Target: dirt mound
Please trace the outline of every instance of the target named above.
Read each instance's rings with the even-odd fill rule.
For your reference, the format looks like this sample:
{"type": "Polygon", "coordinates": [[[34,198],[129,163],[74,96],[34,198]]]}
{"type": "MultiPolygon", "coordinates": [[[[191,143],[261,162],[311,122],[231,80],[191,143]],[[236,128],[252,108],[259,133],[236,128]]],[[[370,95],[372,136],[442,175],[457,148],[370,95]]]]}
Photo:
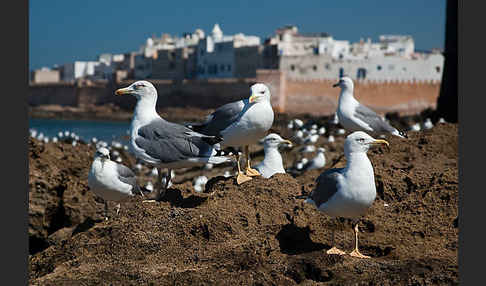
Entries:
{"type": "MultiPolygon", "coordinates": [[[[369,152],[369,156],[374,165],[378,194],[374,204],[361,222],[360,250],[374,258],[366,260],[345,256],[326,255],[325,250],[329,248],[331,229],[337,227],[336,236],[337,246],[349,252],[353,243],[352,231],[346,221],[333,220],[299,198],[311,190],[315,179],[322,170],[314,170],[294,178],[288,174],[278,174],[269,179],[257,178],[240,186],[236,185],[234,178],[214,177],[208,182],[204,193],[195,193],[187,180],[175,182],[161,203],[142,203],[140,197],[135,197],[123,204],[119,215],[104,222],[101,218],[103,204],[88,191],[86,179],[94,148],[84,145],[73,150],[67,145],[42,147],[35,139],[30,141],[30,224],[29,232],[33,237],[52,238],[29,257],[29,281],[34,285],[112,284],[116,285],[137,284],[211,285],[215,284],[262,285],[330,284],[335,285],[458,284],[458,223],[457,124],[440,124],[430,130],[410,133],[408,140],[388,138],[390,149],[377,149],[369,152]]],[[[342,138],[336,138],[335,147],[325,155],[336,159],[342,151],[342,138]]],[[[286,161],[296,154],[291,151],[283,155],[286,161]]],[[[344,158],[336,166],[344,165],[344,158]]]]}

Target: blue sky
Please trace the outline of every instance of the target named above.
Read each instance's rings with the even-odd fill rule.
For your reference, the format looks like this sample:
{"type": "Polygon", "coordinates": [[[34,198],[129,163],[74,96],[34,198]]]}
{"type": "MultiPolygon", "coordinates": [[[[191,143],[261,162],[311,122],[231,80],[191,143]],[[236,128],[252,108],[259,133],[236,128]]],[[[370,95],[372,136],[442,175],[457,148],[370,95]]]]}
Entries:
{"type": "Polygon", "coordinates": [[[91,0],[84,1],[30,0],[29,5],[29,69],[36,69],[44,66],[51,67],[55,64],[62,64],[76,60],[95,60],[100,53],[122,53],[136,50],[152,35],[160,36],[163,32],[178,36],[185,32],[192,32],[197,28],[202,28],[207,34],[217,21],[225,34],[243,33],[249,35],[258,35],[263,39],[273,34],[276,28],[289,24],[297,25],[300,32],[329,32],[335,39],[357,41],[362,37],[371,37],[373,41],[377,41],[380,34],[408,34],[414,37],[416,49],[427,50],[444,47],[446,0],[419,0],[397,1],[378,0],[302,1],[268,1],[264,0],[232,1],[129,1],[121,0],[117,1],[91,0]]]}

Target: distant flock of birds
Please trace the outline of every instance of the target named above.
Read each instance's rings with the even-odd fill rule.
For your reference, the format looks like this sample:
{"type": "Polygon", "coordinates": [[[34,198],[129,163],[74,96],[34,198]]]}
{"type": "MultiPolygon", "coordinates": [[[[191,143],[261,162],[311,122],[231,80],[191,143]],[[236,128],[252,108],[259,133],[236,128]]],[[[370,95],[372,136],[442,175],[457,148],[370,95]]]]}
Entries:
{"type": "MultiPolygon", "coordinates": [[[[251,94],[249,98],[223,105],[207,116],[203,122],[180,124],[167,121],[156,113],[157,91],[149,81],[137,81],[127,87],[116,90],[115,95],[132,95],[138,100],[130,126],[128,146],[116,141],[109,143],[93,138],[89,142],[97,148],[88,177],[88,185],[93,192],[105,200],[105,219],[109,218],[107,201],[117,201],[116,213],[120,211],[120,202],[138,193],[144,197],[143,202],[155,202],[162,199],[175,176],[174,170],[198,166],[206,170],[212,169],[214,165],[230,162],[237,164],[236,183],[240,185],[257,176],[268,178],[277,173],[302,173],[310,170],[321,169],[326,166],[325,147],[315,145],[321,137],[328,143],[336,142],[333,135],[326,136],[326,127],[311,123],[307,124],[296,118],[289,121],[287,127],[292,134],[292,142],[275,133],[267,134],[273,124],[274,114],[270,102],[270,90],[264,83],[258,83],[251,86],[251,94]],[[295,143],[301,159],[285,171],[279,147],[292,148],[295,143]],[[259,164],[251,165],[249,145],[263,143],[264,159],[259,164]],[[137,182],[137,174],[141,173],[144,165],[149,167],[151,176],[157,177],[155,184],[148,182],[142,190],[137,182]],[[120,149],[129,150],[136,158],[135,172],[122,164],[120,149]],[[310,153],[316,153],[315,157],[309,159],[304,156],[310,153]],[[243,168],[241,164],[242,154],[245,163],[243,168]]],[[[333,217],[343,217],[356,219],[364,215],[376,197],[373,168],[365,152],[374,145],[390,145],[386,140],[372,138],[368,133],[379,135],[381,139],[386,135],[392,135],[407,139],[406,133],[391,126],[385,119],[357,101],[353,95],[354,86],[350,77],[342,77],[334,86],[341,88],[337,110],[331,122],[342,126],[335,135],[350,133],[345,139],[344,148],[347,164],[345,168],[324,170],[316,179],[317,185],[306,200],[319,210],[333,217]]],[[[45,143],[71,142],[74,147],[80,139],[74,132],[64,131],[51,139],[31,128],[30,136],[45,143]]],[[[197,176],[192,180],[195,192],[202,192],[209,179],[205,176],[197,176]]],[[[417,131],[434,127],[428,117],[425,122],[413,124],[408,131],[417,131]]],[[[358,222],[353,227],[355,234],[355,249],[349,254],[356,257],[368,258],[358,251],[358,222]]],[[[345,253],[333,246],[327,253],[341,255],[345,253]]],[[[234,176],[228,169],[223,176],[230,177],[234,176]]],[[[446,122],[441,118],[438,122],[446,122]]]]}

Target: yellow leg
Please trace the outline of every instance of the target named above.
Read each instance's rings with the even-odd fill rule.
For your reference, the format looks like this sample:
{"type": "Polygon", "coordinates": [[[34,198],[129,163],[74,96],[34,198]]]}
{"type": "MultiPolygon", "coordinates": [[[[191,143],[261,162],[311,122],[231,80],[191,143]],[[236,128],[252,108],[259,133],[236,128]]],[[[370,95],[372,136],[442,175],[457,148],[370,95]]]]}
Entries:
{"type": "Polygon", "coordinates": [[[237,168],[238,166],[237,184],[239,185],[252,179],[252,178],[246,175],[241,171],[240,160],[240,155],[238,154],[236,154],[237,168]]]}
{"type": "Polygon", "coordinates": [[[358,232],[359,232],[358,228],[358,224],[357,222],[353,229],[355,234],[355,246],[354,250],[350,253],[350,257],[351,256],[359,258],[372,258],[369,256],[367,256],[360,253],[358,247],[358,232]]]}
{"type": "Polygon", "coordinates": [[[332,248],[331,248],[325,252],[329,255],[342,255],[347,254],[342,250],[341,250],[334,246],[335,244],[334,235],[335,231],[333,230],[332,229],[332,233],[331,242],[332,248]]]}
{"type": "Polygon", "coordinates": [[[245,151],[246,161],[246,175],[249,176],[260,176],[261,174],[256,170],[251,168],[250,161],[249,146],[245,146],[245,151]]]}

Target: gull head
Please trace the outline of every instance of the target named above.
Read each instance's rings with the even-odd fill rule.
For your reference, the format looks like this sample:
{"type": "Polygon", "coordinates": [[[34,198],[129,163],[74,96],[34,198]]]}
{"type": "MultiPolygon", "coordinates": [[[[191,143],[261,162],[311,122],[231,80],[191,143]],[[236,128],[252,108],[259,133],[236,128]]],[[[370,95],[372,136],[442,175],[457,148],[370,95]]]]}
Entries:
{"type": "Polygon", "coordinates": [[[278,148],[279,145],[284,143],[292,145],[291,144],[293,143],[290,141],[282,138],[282,137],[275,133],[271,133],[265,137],[263,141],[264,149],[273,148],[278,148]]]}
{"type": "Polygon", "coordinates": [[[125,88],[121,88],[115,91],[115,95],[119,96],[120,95],[130,95],[134,96],[138,99],[136,100],[145,99],[149,99],[154,100],[154,98],[156,102],[157,96],[157,92],[155,88],[151,82],[145,81],[141,80],[143,81],[137,81],[133,83],[129,86],[125,88]]]}
{"type": "Polygon", "coordinates": [[[257,83],[251,86],[251,94],[249,98],[249,103],[257,103],[262,101],[266,101],[270,102],[270,100],[271,94],[269,89],[265,84],[261,83],[257,83]]]}
{"type": "Polygon", "coordinates": [[[344,150],[345,154],[355,153],[362,152],[366,153],[372,146],[380,145],[384,145],[389,146],[389,144],[387,141],[380,139],[375,139],[366,133],[362,131],[356,131],[347,136],[344,145],[344,150]]]}
{"type": "Polygon", "coordinates": [[[98,149],[97,150],[95,153],[95,159],[99,158],[100,159],[104,160],[108,159],[108,160],[110,159],[109,150],[106,148],[102,147],[98,149]]]}
{"type": "Polygon", "coordinates": [[[351,78],[347,76],[344,76],[340,78],[338,83],[334,84],[333,87],[338,87],[338,86],[342,89],[352,89],[354,88],[354,84],[351,78]]]}
{"type": "Polygon", "coordinates": [[[317,149],[317,153],[323,153],[327,150],[324,149],[326,148],[320,147],[318,148],[317,149]]]}

